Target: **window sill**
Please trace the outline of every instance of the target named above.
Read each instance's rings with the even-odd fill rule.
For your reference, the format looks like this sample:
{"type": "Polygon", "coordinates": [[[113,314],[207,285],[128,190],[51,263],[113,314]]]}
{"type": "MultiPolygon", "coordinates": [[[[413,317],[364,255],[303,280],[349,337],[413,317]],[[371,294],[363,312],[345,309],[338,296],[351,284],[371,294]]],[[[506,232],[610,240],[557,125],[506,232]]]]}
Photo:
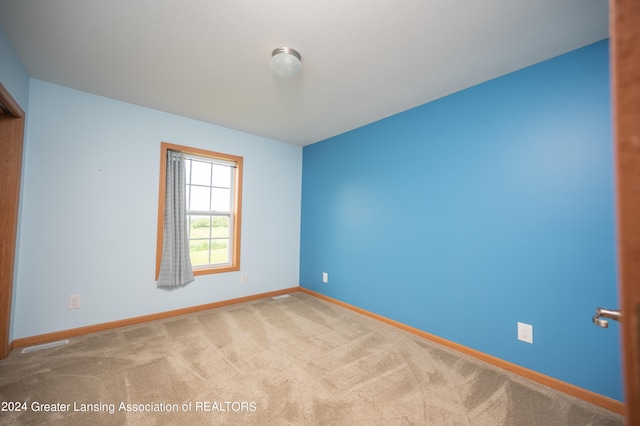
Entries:
{"type": "Polygon", "coordinates": [[[194,268],[193,271],[194,276],[222,273],[228,272],[239,271],[241,267],[234,265],[227,265],[219,267],[208,267],[194,268]]]}

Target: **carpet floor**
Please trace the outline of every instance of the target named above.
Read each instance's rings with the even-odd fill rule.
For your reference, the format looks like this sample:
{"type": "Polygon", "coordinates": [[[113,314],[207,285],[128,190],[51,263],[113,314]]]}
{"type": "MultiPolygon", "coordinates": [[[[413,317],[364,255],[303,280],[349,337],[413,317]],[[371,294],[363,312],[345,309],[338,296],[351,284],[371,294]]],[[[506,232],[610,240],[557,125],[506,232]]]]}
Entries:
{"type": "Polygon", "coordinates": [[[23,353],[17,348],[0,365],[0,425],[162,425],[191,424],[294,425],[542,425],[547,426],[624,425],[623,417],[502,370],[380,322],[302,293],[292,293],[289,297],[263,299],[73,338],[64,346],[23,353]]]}

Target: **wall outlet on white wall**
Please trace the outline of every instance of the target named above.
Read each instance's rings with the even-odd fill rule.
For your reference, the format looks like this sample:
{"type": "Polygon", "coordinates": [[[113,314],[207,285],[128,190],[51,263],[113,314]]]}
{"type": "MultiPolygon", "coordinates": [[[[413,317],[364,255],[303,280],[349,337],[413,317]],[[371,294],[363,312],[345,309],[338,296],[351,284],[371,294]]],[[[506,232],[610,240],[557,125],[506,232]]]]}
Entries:
{"type": "Polygon", "coordinates": [[[518,340],[528,343],[532,344],[533,342],[533,326],[529,324],[519,322],[517,323],[518,335],[518,340]]]}
{"type": "Polygon", "coordinates": [[[244,272],[240,274],[240,282],[241,284],[245,284],[248,283],[248,273],[244,272]]]}
{"type": "Polygon", "coordinates": [[[68,308],[69,310],[74,309],[79,309],[81,306],[81,295],[79,294],[75,294],[73,295],[69,295],[68,298],[68,308]]]}

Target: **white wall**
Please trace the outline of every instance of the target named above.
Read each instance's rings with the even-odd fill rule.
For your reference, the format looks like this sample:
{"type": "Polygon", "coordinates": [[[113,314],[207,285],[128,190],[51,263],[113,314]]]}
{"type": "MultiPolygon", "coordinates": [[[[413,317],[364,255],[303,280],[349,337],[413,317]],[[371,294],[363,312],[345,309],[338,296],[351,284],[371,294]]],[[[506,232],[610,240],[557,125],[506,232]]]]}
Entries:
{"type": "Polygon", "coordinates": [[[26,139],[24,179],[13,335],[14,339],[171,310],[296,286],[299,278],[299,255],[302,147],[287,144],[31,79],[26,139]],[[244,156],[241,271],[248,273],[249,283],[240,285],[240,272],[201,276],[185,287],[173,290],[158,289],[154,282],[160,147],[162,141],[244,156]],[[82,308],[67,310],[67,299],[70,294],[82,294],[82,308]]]}
{"type": "Polygon", "coordinates": [[[0,81],[23,110],[27,109],[29,83],[29,78],[18,56],[1,28],[0,29],[0,81]]]}

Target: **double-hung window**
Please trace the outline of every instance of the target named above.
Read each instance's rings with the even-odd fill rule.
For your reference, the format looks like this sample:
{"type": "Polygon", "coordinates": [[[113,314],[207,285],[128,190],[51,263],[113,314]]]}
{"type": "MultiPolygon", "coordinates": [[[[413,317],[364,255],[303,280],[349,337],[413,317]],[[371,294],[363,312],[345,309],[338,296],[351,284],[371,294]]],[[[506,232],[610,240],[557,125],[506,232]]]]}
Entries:
{"type": "MultiPolygon", "coordinates": [[[[240,233],[241,213],[242,157],[162,142],[159,211],[159,225],[164,222],[164,193],[163,189],[166,184],[166,172],[164,177],[163,172],[166,168],[167,150],[182,152],[184,156],[186,175],[185,197],[186,201],[186,221],[188,225],[189,253],[194,275],[198,275],[240,270],[240,233]]],[[[159,265],[162,248],[163,231],[162,226],[158,226],[158,244],[156,276],[159,270],[159,265]]]]}

